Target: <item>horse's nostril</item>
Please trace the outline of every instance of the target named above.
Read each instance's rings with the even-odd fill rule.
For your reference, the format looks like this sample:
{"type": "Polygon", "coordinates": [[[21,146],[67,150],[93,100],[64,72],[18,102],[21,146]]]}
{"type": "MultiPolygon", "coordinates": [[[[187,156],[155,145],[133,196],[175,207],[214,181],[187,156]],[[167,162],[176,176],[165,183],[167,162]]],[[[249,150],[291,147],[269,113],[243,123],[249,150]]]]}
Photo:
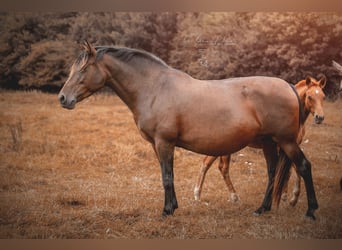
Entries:
{"type": "Polygon", "coordinates": [[[65,104],[66,100],[66,98],[64,94],[60,94],[59,96],[59,100],[61,104],[65,104]]]}
{"type": "Polygon", "coordinates": [[[77,99],[73,98],[70,103],[70,105],[75,105],[76,101],[76,100],[77,99]]]}

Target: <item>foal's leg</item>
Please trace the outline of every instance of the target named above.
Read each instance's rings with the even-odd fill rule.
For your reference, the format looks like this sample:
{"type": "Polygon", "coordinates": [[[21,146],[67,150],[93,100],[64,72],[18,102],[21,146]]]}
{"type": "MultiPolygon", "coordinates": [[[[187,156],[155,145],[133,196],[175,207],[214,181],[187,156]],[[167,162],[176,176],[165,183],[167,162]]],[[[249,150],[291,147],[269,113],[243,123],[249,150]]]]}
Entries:
{"type": "Polygon", "coordinates": [[[291,206],[295,206],[297,204],[300,193],[301,185],[301,179],[300,175],[296,170],[295,180],[295,184],[293,190],[293,195],[289,203],[290,203],[291,206]]]}
{"type": "MultiPolygon", "coordinates": [[[[292,197],[289,202],[289,203],[291,206],[295,206],[297,204],[299,197],[301,189],[301,179],[300,175],[294,167],[294,168],[296,172],[294,185],[292,193],[292,197]]],[[[287,200],[288,186],[288,182],[287,182],[282,195],[282,200],[285,201],[287,200]]],[[[290,173],[291,175],[291,170],[290,173]]]]}
{"type": "Polygon", "coordinates": [[[298,172],[304,180],[307,196],[308,205],[308,209],[306,213],[306,216],[312,219],[315,219],[314,212],[317,208],[318,210],[318,205],[317,201],[313,184],[313,182],[311,170],[311,164],[306,158],[304,154],[297,144],[288,144],[284,145],[281,145],[281,146],[287,155],[295,164],[298,172]]]}
{"type": "Polygon", "coordinates": [[[170,143],[160,140],[156,140],[154,147],[156,153],[160,163],[162,175],[162,179],[165,193],[164,207],[162,215],[165,216],[174,214],[174,210],[178,208],[178,205],[174,188],[174,175],[173,171],[174,149],[174,144],[170,143]]]}
{"type": "Polygon", "coordinates": [[[270,139],[263,143],[263,151],[266,161],[267,165],[268,177],[268,182],[263,202],[262,203],[261,207],[258,208],[254,213],[255,216],[258,216],[263,213],[271,210],[272,202],[272,195],[274,183],[275,170],[278,159],[278,155],[277,144],[273,141],[270,139]]]}
{"type": "Polygon", "coordinates": [[[210,156],[205,156],[205,158],[203,160],[202,164],[198,178],[197,182],[194,189],[194,196],[195,200],[200,200],[200,197],[202,188],[206,173],[213,163],[217,158],[218,157],[210,156]]]}
{"type": "Polygon", "coordinates": [[[234,187],[230,179],[229,173],[229,169],[231,157],[231,155],[226,155],[228,156],[221,156],[220,159],[219,169],[223,177],[228,188],[230,193],[230,197],[232,202],[236,202],[239,200],[239,196],[238,196],[234,187]]]}
{"type": "MultiPolygon", "coordinates": [[[[283,192],[281,198],[284,202],[288,200],[288,194],[287,196],[288,192],[288,182],[286,182],[284,188],[283,187],[283,192]]],[[[291,172],[291,170],[289,174],[290,176],[291,172]]]]}

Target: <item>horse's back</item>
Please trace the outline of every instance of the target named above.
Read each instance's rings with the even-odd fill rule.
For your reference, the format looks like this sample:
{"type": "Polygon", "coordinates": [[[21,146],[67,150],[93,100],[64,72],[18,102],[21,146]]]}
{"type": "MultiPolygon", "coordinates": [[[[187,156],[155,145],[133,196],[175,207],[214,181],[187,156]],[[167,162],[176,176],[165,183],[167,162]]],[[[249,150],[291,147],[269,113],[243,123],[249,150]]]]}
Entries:
{"type": "Polygon", "coordinates": [[[288,83],[278,78],[264,77],[245,77],[214,81],[199,81],[191,90],[184,89],[188,98],[187,102],[183,102],[181,107],[177,107],[178,112],[179,136],[178,145],[187,148],[187,145],[192,145],[191,150],[201,153],[212,154],[223,154],[237,151],[261,136],[268,135],[274,137],[287,136],[295,131],[288,132],[286,129],[292,125],[298,117],[294,116],[293,114],[298,106],[295,95],[288,83]],[[210,148],[210,152],[204,152],[206,148],[210,148]]]}

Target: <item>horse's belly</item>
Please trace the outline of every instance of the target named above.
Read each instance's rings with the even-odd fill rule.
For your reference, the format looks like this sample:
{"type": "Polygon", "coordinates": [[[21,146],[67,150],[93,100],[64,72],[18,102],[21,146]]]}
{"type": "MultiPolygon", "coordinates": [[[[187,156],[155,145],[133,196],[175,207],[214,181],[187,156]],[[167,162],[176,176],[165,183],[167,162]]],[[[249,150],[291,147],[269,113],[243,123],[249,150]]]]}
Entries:
{"type": "Polygon", "coordinates": [[[252,142],[256,136],[256,132],[252,130],[248,131],[242,129],[228,130],[221,132],[216,132],[214,128],[208,133],[203,133],[197,136],[186,135],[182,137],[177,141],[176,145],[185,149],[202,154],[217,156],[229,154],[236,152],[247,146],[252,142]]]}

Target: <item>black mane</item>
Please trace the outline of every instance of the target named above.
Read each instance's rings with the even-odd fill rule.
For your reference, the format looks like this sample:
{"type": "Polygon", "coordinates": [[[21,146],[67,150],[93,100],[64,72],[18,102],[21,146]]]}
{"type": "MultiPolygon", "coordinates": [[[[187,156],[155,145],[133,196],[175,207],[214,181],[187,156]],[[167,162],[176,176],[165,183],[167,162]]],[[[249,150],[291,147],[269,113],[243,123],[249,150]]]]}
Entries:
{"type": "Polygon", "coordinates": [[[134,58],[142,58],[158,64],[163,66],[168,67],[168,66],[164,61],[150,53],[145,51],[123,47],[116,47],[100,46],[95,47],[95,48],[97,52],[97,59],[101,58],[104,54],[109,54],[114,57],[124,62],[128,62],[132,60],[134,58]]]}

